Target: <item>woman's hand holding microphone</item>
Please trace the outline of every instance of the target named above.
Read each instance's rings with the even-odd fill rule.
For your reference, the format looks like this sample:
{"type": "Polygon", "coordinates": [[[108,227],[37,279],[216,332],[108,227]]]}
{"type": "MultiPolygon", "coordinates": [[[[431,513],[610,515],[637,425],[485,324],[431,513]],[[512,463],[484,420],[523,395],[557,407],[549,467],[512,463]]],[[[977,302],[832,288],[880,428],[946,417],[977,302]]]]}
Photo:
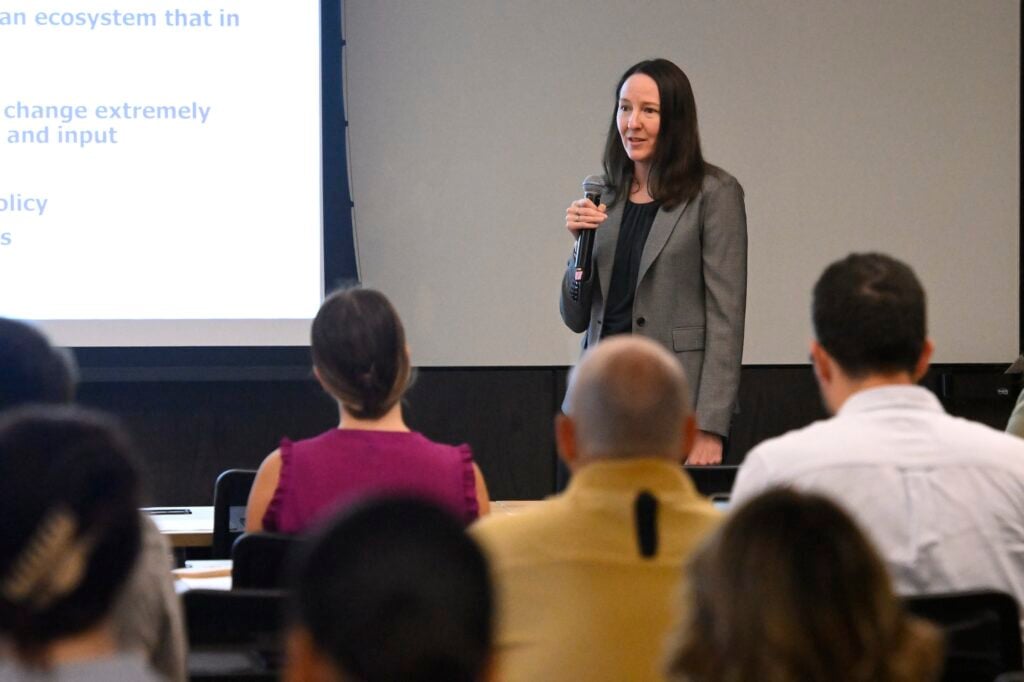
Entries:
{"type": "Polygon", "coordinates": [[[601,225],[607,217],[607,208],[605,204],[595,205],[590,199],[582,198],[573,202],[566,210],[566,227],[575,240],[579,235],[580,231],[584,229],[594,229],[601,225]]]}

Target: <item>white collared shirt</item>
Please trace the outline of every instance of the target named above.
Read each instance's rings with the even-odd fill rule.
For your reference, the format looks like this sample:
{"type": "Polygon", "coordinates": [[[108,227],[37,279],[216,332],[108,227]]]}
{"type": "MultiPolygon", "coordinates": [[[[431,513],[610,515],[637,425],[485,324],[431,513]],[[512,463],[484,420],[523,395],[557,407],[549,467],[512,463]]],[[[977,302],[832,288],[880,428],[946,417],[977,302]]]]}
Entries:
{"type": "Polygon", "coordinates": [[[732,493],[733,507],[769,487],[784,484],[829,495],[850,512],[867,531],[887,563],[897,591],[902,594],[936,593],[990,587],[1008,592],[1024,604],[1024,441],[986,426],[946,414],[934,394],[918,386],[888,386],[862,391],[848,398],[836,416],[764,442],[750,452],[740,470],[732,493]]]}

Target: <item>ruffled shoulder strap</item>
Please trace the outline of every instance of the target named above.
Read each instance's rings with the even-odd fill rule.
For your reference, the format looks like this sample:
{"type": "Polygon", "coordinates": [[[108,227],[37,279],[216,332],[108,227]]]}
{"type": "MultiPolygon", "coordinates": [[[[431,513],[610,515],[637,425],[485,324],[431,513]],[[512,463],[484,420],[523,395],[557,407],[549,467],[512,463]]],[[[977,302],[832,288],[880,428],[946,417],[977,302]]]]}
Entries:
{"type": "Polygon", "coordinates": [[[461,444],[455,447],[459,454],[462,472],[465,518],[467,525],[479,517],[479,505],[476,492],[476,478],[473,463],[472,450],[468,444],[461,444]]]}

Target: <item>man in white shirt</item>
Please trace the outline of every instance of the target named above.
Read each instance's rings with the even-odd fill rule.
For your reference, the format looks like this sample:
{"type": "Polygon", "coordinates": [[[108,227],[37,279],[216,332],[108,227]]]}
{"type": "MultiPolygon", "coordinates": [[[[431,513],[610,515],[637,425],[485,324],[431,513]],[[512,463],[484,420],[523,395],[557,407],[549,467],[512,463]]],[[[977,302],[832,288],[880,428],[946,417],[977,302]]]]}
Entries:
{"type": "Polygon", "coordinates": [[[985,426],[946,414],[934,394],[915,384],[925,373],[934,347],[926,335],[924,290],[909,266],[881,254],[854,254],[829,266],[815,285],[812,312],[816,338],[811,347],[811,359],[825,404],[834,417],[764,442],[749,453],[740,471],[731,497],[736,505],[768,487],[786,484],[827,494],[847,508],[870,534],[889,567],[897,590],[903,594],[934,593],[981,588],[1000,589],[1024,602],[1024,441],[985,426]]]}

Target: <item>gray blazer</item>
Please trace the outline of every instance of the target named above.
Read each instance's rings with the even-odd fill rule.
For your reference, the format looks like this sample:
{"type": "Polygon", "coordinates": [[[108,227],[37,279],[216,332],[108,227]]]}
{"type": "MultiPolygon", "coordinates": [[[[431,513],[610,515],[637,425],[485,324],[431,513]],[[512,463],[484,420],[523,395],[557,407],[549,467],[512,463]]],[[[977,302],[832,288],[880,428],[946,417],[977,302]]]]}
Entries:
{"type": "MultiPolygon", "coordinates": [[[[659,211],[652,226],[641,257],[633,308],[633,332],[656,340],[677,355],[687,375],[700,429],[727,437],[738,390],[743,344],[746,290],[747,248],[746,221],[743,190],[737,180],[721,169],[709,165],[700,194],[694,199],[669,211],[659,211]]],[[[571,257],[562,282],[560,308],[564,323],[575,332],[584,332],[583,349],[599,340],[605,303],[603,289],[610,280],[624,201],[613,207],[595,236],[592,274],[581,286],[579,300],[573,302],[570,291],[574,271],[571,257]]]]}

